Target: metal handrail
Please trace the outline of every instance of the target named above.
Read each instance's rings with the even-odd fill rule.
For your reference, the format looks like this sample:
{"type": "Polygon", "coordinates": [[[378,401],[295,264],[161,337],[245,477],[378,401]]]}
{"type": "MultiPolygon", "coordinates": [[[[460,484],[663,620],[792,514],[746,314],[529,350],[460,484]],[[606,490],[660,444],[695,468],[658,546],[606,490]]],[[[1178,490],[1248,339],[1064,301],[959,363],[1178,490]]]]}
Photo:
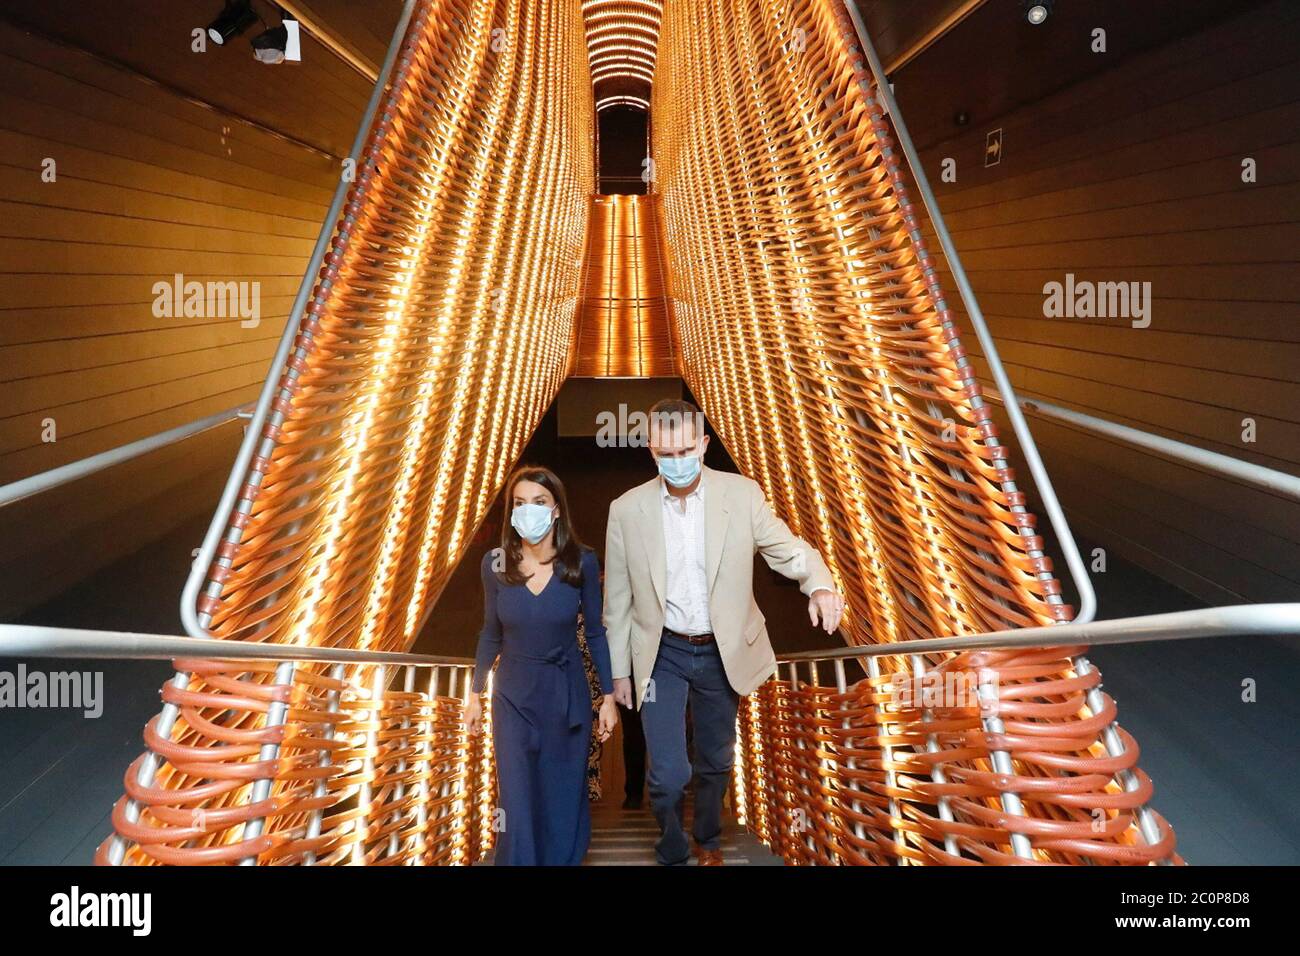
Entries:
{"type": "MultiPolygon", "coordinates": [[[[1039,399],[1020,396],[1015,399],[1021,408],[1040,417],[1074,425],[1090,432],[1140,448],[1228,479],[1236,480],[1268,492],[1300,501],[1300,477],[1260,465],[1094,416],[1039,399]]],[[[986,389],[984,396],[1006,406],[1005,399],[992,389],[986,389]]]]}
{"type": "Polygon", "coordinates": [[[973,635],[843,647],[789,653],[777,656],[778,663],[821,661],[991,649],[1037,648],[1111,645],[1241,635],[1300,635],[1300,603],[1276,603],[1218,607],[1098,621],[1060,624],[990,632],[973,635]]]}
{"type": "Polygon", "coordinates": [[[26,657],[68,659],[172,660],[178,658],[209,658],[223,660],[287,661],[344,664],[377,664],[399,666],[474,666],[474,658],[238,641],[218,639],[26,625],[0,624],[0,657],[26,657]]]}
{"type": "Polygon", "coordinates": [[[211,429],[249,415],[253,406],[249,404],[235,407],[194,421],[4,485],[0,485],[0,508],[63,485],[178,442],[211,429]]]}
{"type": "MultiPolygon", "coordinates": [[[[1300,635],[1300,603],[1274,603],[1210,608],[1091,622],[1070,623],[892,643],[839,647],[778,655],[778,663],[862,658],[993,649],[1067,647],[1081,645],[1109,645],[1241,635],[1300,635]]],[[[0,624],[0,657],[32,657],[90,659],[148,659],[167,660],[190,657],[408,666],[474,666],[473,658],[210,639],[177,636],[24,625],[0,624]]]]}
{"type": "MultiPolygon", "coordinates": [[[[182,592],[180,611],[182,623],[187,633],[196,638],[209,637],[210,633],[198,614],[197,603],[223,535],[227,529],[255,455],[270,458],[275,442],[262,434],[271,412],[272,403],[281,389],[281,376],[295,345],[306,306],[318,279],[322,263],[338,224],[350,183],[342,174],[332,200],[323,220],[317,239],[286,321],[285,327],[250,419],[249,426],[182,592]]],[[[348,155],[360,165],[362,147],[371,129],[414,9],[414,0],[404,0],[385,58],[348,155]]]]}
{"type": "MultiPolygon", "coordinates": [[[[992,378],[1003,395],[1015,394],[947,227],[919,156],[894,97],[886,74],[854,0],[844,0],[859,43],[875,81],[876,92],[892,120],[898,143],[907,161],[971,324],[979,341],[992,378]]],[[[1081,623],[1094,620],[1096,612],[1096,596],[1084,561],[1027,424],[1018,404],[1006,404],[1007,414],[1028,468],[1037,488],[1043,509],[1054,531],[1079,596],[1079,607],[1074,619],[1081,623]]],[[[972,399],[972,407],[982,407],[982,400],[977,396],[972,399]]]]}

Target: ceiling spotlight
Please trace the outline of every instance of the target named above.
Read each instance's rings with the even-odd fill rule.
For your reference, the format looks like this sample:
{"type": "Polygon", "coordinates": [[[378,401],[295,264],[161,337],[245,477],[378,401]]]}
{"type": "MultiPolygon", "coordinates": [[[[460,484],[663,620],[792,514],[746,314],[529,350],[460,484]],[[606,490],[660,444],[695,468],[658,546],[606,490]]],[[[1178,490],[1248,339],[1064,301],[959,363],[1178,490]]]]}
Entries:
{"type": "Polygon", "coordinates": [[[269,29],[260,34],[252,40],[255,58],[260,62],[271,64],[278,64],[286,61],[297,62],[301,60],[301,47],[299,22],[289,17],[283,17],[281,25],[269,29]]]}
{"type": "Polygon", "coordinates": [[[227,0],[223,12],[208,26],[208,34],[212,42],[222,46],[229,39],[242,33],[259,19],[251,8],[250,0],[227,0]]]}
{"type": "Polygon", "coordinates": [[[1029,23],[1033,25],[1040,25],[1046,21],[1051,12],[1052,6],[1051,0],[1040,0],[1040,2],[1030,2],[1026,4],[1026,10],[1025,14],[1029,23]]]}

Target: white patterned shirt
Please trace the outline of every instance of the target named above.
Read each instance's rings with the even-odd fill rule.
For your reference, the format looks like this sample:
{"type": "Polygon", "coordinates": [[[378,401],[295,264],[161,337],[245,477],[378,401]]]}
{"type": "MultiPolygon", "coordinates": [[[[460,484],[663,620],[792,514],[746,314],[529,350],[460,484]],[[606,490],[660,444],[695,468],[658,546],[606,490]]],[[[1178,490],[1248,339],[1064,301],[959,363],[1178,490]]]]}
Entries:
{"type": "Polygon", "coordinates": [[[683,499],[675,497],[661,477],[664,540],[666,563],[666,597],[664,627],[681,634],[696,635],[712,632],[708,603],[708,586],[706,566],[705,538],[706,528],[703,496],[705,479],[702,475],[697,487],[683,499]]]}

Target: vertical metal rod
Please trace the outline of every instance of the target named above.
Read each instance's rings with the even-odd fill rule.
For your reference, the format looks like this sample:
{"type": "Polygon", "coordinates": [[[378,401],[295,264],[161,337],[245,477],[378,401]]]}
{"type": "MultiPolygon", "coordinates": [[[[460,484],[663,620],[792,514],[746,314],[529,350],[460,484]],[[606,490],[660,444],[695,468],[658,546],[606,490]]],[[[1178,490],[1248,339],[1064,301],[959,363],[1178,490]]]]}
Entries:
{"type": "MultiPolygon", "coordinates": [[[[900,808],[896,798],[891,795],[888,799],[888,810],[890,814],[895,846],[900,849],[896,864],[903,865],[905,858],[900,851],[905,847],[905,840],[898,824],[901,820],[900,808]]],[[[886,767],[885,772],[886,786],[892,790],[897,790],[897,774],[890,766],[894,761],[894,751],[892,745],[882,744],[882,756],[886,767]]],[[[877,683],[881,674],[878,657],[872,656],[867,658],[866,670],[871,680],[872,691],[875,695],[881,691],[877,683]]],[[[873,708],[876,713],[879,732],[882,737],[888,736],[887,709],[878,703],[873,708]]]]}
{"type": "MultiPolygon", "coordinates": [[[[324,810],[319,808],[312,811],[309,818],[306,834],[308,841],[317,838],[321,834],[324,810]]],[[[327,694],[327,712],[333,715],[339,714],[342,692],[332,688],[327,694]]],[[[323,777],[317,781],[313,789],[313,798],[318,800],[324,797],[328,789],[326,781],[323,777]]],[[[331,679],[343,681],[346,675],[346,665],[336,663],[330,670],[331,679]]],[[[328,748],[324,748],[318,762],[319,767],[331,766],[333,762],[332,753],[328,748]]],[[[332,722],[325,725],[322,732],[323,739],[328,742],[334,739],[336,724],[332,722]]],[[[317,863],[316,851],[308,851],[304,858],[304,865],[313,866],[317,863]]]]}
{"type": "MultiPolygon", "coordinates": [[[[480,752],[479,775],[478,782],[486,782],[487,794],[490,795],[494,770],[495,755],[491,707],[484,709],[484,716],[480,752]]],[[[486,852],[488,843],[493,839],[488,835],[492,832],[493,820],[493,810],[487,803],[487,796],[482,805],[477,808],[479,848],[480,853],[486,852]]],[[[472,665],[466,668],[466,677],[471,693],[474,685],[476,668],[472,665]]],[[[493,685],[493,678],[490,672],[485,687],[490,693],[493,685]]]]}
{"type": "MultiPolygon", "coordinates": [[[[828,855],[834,865],[840,865],[842,856],[836,851],[837,843],[836,807],[839,803],[838,788],[834,785],[838,779],[837,768],[834,760],[830,753],[830,746],[823,747],[825,754],[820,760],[821,776],[818,788],[819,794],[824,791],[826,808],[823,815],[827,830],[828,855]]],[[[818,662],[813,661],[809,663],[811,685],[815,690],[820,688],[820,675],[818,662]]],[[[820,726],[821,707],[815,707],[813,712],[815,728],[820,726]]]]}
{"type": "MultiPolygon", "coordinates": [[[[1161,839],[1160,827],[1150,809],[1144,804],[1137,808],[1138,826],[1141,837],[1149,845],[1157,845],[1161,839]]],[[[1108,755],[1115,757],[1127,752],[1119,735],[1116,723],[1112,720],[1103,733],[1103,742],[1108,755]]],[[[1132,792],[1140,786],[1137,776],[1130,770],[1123,770],[1116,774],[1117,781],[1126,792],[1132,792]]],[[[1085,699],[1089,708],[1094,714],[1102,712],[1104,705],[1100,687],[1094,687],[1087,692],[1085,699]]],[[[1072,660],[1079,675],[1086,675],[1093,672],[1093,667],[1085,656],[1080,655],[1072,660]]],[[[1157,862],[1161,865],[1170,865],[1171,861],[1166,857],[1157,862]]]]}
{"type": "MultiPolygon", "coordinates": [[[[406,789],[403,776],[407,768],[407,761],[404,753],[409,743],[411,722],[408,714],[404,714],[400,725],[404,733],[400,739],[403,755],[399,757],[397,765],[398,780],[395,786],[394,799],[395,808],[390,818],[391,823],[399,822],[402,812],[400,805],[405,797],[406,789]]],[[[409,693],[414,692],[415,669],[414,665],[407,665],[404,669],[404,692],[409,693]]],[[[396,856],[400,851],[399,831],[395,828],[390,834],[388,856],[396,856]]],[[[403,708],[405,711],[409,704],[404,702],[403,708]]]]}
{"type": "MultiPolygon", "coordinates": [[[[466,848],[472,832],[470,816],[472,809],[472,799],[467,799],[466,795],[471,792],[471,768],[469,760],[469,741],[467,729],[462,726],[456,754],[458,771],[453,786],[458,796],[453,802],[454,815],[453,820],[454,827],[461,828],[465,835],[466,848]]],[[[457,668],[458,676],[462,677],[460,692],[457,696],[463,710],[464,705],[473,691],[470,676],[463,668],[457,668]]],[[[460,857],[458,862],[468,863],[468,857],[453,853],[453,859],[460,857]]]]}
{"type": "MultiPolygon", "coordinates": [[[[439,823],[436,832],[440,842],[444,842],[449,846],[453,846],[454,834],[447,836],[452,830],[451,815],[447,809],[447,798],[451,791],[451,786],[447,778],[448,758],[446,736],[444,734],[438,750],[439,764],[439,773],[442,778],[438,786],[439,806],[439,823]]],[[[448,697],[457,698],[457,671],[454,667],[448,669],[448,697]]]]}
{"type": "MultiPolygon", "coordinates": [[[[155,752],[149,751],[141,763],[136,779],[139,785],[147,788],[153,785],[161,760],[155,752]]],[[[174,703],[165,703],[160,711],[157,729],[159,736],[164,739],[169,739],[174,729],[179,713],[179,708],[174,703]]],[[[126,850],[126,841],[120,835],[115,833],[110,843],[108,858],[111,865],[121,865],[124,859],[126,850]]],[[[127,802],[124,814],[129,823],[138,823],[142,808],[137,800],[132,799],[127,802]]],[[[169,683],[175,690],[182,691],[186,689],[191,677],[191,673],[178,671],[169,683]]]]}
{"type": "MultiPolygon", "coordinates": [[[[847,691],[847,680],[844,659],[836,658],[833,662],[837,690],[840,695],[845,695],[847,691]]],[[[857,838],[865,843],[869,840],[865,828],[861,822],[855,817],[852,828],[857,838]]],[[[850,802],[850,808],[856,815],[861,813],[861,802],[855,797],[850,802]]],[[[848,756],[845,761],[846,769],[855,770],[857,766],[856,757],[848,756]]],[[[851,722],[847,714],[841,719],[841,728],[845,730],[851,730],[851,722]]],[[[845,749],[852,749],[855,745],[854,738],[850,736],[845,739],[845,749]]],[[[856,792],[859,788],[857,781],[853,780],[850,785],[856,792]]],[[[840,709],[847,710],[847,701],[843,701],[840,709]]]]}
{"type": "MultiPolygon", "coordinates": [[[[273,771],[269,776],[257,779],[253,784],[249,803],[255,805],[270,798],[275,776],[273,771]]],[[[272,701],[268,709],[266,724],[267,728],[284,726],[290,701],[272,701]]],[[[295,663],[286,661],[279,664],[276,669],[274,679],[277,687],[287,687],[291,696],[295,663]]],[[[257,817],[246,822],[243,831],[243,841],[251,840],[261,835],[265,824],[265,817],[257,817]]],[[[276,761],[280,751],[280,742],[269,742],[262,745],[259,752],[259,762],[266,763],[276,761]]],[[[257,863],[257,855],[242,858],[240,866],[251,866],[257,863]]]]}
{"type": "MultiPolygon", "coordinates": [[[[981,722],[985,732],[992,735],[1001,735],[1006,731],[1003,722],[996,714],[999,701],[997,687],[991,683],[980,682],[978,692],[981,704],[981,722]],[[983,711],[988,711],[989,715],[985,716],[983,711]]],[[[998,774],[1010,777],[1015,776],[1016,772],[1009,753],[1003,750],[990,750],[990,757],[994,768],[998,774]]],[[[1004,790],[1000,795],[1000,803],[1007,813],[1016,816],[1024,816],[1023,804],[1018,794],[1004,790]]],[[[1010,836],[1012,849],[1016,856],[1030,860],[1033,855],[1031,843],[1026,835],[1013,832],[1010,836]]]]}
{"type": "Polygon", "coordinates": [[[369,823],[374,795],[373,778],[376,774],[378,746],[378,733],[382,718],[382,701],[387,682],[387,665],[377,665],[371,689],[372,706],[366,711],[371,728],[368,732],[363,767],[363,777],[360,789],[358,804],[360,812],[357,819],[357,827],[360,837],[353,845],[352,865],[365,865],[369,823]]]}
{"type": "MultiPolygon", "coordinates": [[[[809,805],[811,801],[806,772],[800,760],[796,776],[800,779],[799,789],[804,796],[803,805],[800,809],[802,816],[799,821],[805,832],[804,840],[805,846],[816,857],[816,842],[811,833],[812,828],[811,823],[812,816],[809,805]]],[[[797,662],[789,662],[789,677],[791,688],[790,700],[792,712],[795,703],[799,682],[797,662]]],[[[802,751],[807,749],[801,735],[796,728],[792,727],[791,732],[795,739],[796,750],[802,751]]]]}
{"type": "Polygon", "coordinates": [[[416,865],[425,865],[428,846],[427,836],[429,787],[428,782],[431,771],[431,739],[433,731],[433,710],[436,706],[436,690],[437,668],[430,668],[430,673],[427,692],[422,697],[420,704],[421,719],[418,724],[420,740],[417,750],[421,769],[417,791],[416,815],[417,825],[416,848],[416,865]]]}
{"type": "MultiPolygon", "coordinates": [[[[910,658],[913,670],[914,679],[923,686],[922,680],[927,672],[927,666],[923,656],[919,654],[912,654],[910,658]]],[[[941,796],[937,799],[939,817],[946,822],[956,822],[951,809],[949,798],[941,796]]],[[[930,777],[935,784],[945,784],[947,780],[941,763],[931,764],[930,777]]],[[[945,849],[949,854],[960,855],[960,850],[954,836],[946,832],[944,838],[945,849]]],[[[928,753],[939,753],[942,748],[938,745],[937,734],[927,734],[926,745],[928,753]]],[[[934,719],[931,708],[922,706],[922,723],[931,723],[934,719]]],[[[955,706],[950,702],[945,702],[950,706],[955,706]]]]}

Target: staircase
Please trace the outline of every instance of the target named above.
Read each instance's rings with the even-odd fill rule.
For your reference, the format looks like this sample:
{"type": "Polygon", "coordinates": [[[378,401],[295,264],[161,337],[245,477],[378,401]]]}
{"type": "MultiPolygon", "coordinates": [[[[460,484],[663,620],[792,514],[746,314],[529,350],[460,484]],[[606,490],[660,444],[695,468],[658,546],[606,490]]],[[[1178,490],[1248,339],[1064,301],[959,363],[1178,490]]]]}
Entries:
{"type": "MultiPolygon", "coordinates": [[[[592,837],[585,865],[598,866],[656,865],[653,848],[659,832],[656,821],[649,810],[624,810],[613,796],[593,807],[592,837]]],[[[728,819],[725,826],[722,845],[724,865],[782,866],[784,862],[743,828],[728,819]]],[[[697,865],[693,857],[688,865],[697,865]]]]}

